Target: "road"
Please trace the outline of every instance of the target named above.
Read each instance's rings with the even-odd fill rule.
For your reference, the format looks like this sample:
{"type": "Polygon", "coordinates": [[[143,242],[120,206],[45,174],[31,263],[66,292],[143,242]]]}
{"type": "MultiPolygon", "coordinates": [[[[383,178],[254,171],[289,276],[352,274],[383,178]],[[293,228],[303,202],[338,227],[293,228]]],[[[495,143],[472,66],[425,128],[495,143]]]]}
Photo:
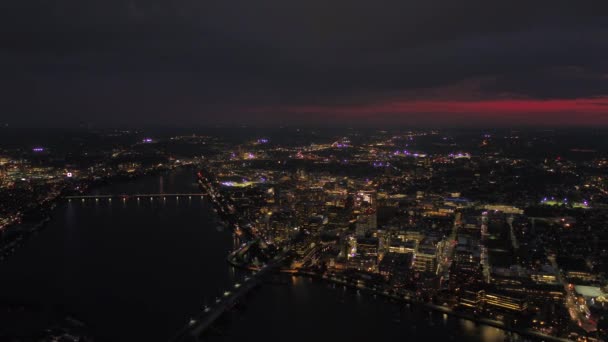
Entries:
{"type": "Polygon", "coordinates": [[[588,318],[589,309],[586,304],[577,304],[576,296],[574,287],[564,280],[561,272],[554,256],[548,256],[548,260],[550,261],[552,266],[556,271],[558,280],[563,286],[566,293],[566,299],[565,304],[573,321],[577,323],[578,326],[588,332],[592,332],[597,330],[597,324],[588,318]]]}

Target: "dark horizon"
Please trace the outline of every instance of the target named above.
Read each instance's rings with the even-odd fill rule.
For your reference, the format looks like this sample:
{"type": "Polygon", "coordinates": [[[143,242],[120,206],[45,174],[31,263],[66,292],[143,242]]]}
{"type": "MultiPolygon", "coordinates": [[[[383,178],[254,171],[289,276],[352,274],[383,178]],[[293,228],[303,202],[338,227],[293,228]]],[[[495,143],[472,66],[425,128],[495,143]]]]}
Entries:
{"type": "Polygon", "coordinates": [[[185,132],[196,133],[216,129],[248,129],[271,130],[291,129],[314,130],[349,130],[402,131],[413,130],[420,131],[424,130],[455,131],[549,131],[570,132],[574,131],[585,132],[591,131],[608,132],[608,124],[554,124],[550,123],[542,124],[508,123],[469,122],[465,123],[446,123],[442,122],[430,123],[377,122],[373,121],[356,122],[352,121],[338,121],[324,122],[308,121],[306,122],[293,122],[271,123],[259,122],[194,124],[190,123],[129,123],[77,122],[65,124],[61,123],[48,123],[42,122],[36,123],[4,122],[0,123],[0,130],[54,130],[58,131],[99,130],[136,130],[144,132],[151,131],[165,131],[175,133],[185,132]]]}
{"type": "Polygon", "coordinates": [[[265,125],[311,123],[351,124],[351,122],[438,125],[608,125],[608,21],[601,2],[579,3],[564,1],[511,2],[499,4],[476,0],[453,2],[439,1],[388,1],[370,6],[366,1],[328,2],[315,0],[304,2],[267,1],[208,4],[187,0],[177,2],[116,0],[99,2],[8,2],[0,6],[0,30],[11,35],[1,49],[0,120],[13,124],[66,125],[89,121],[99,125],[176,124],[252,124],[265,125]]]}
{"type": "Polygon", "coordinates": [[[361,121],[336,121],[321,122],[315,121],[291,122],[279,122],[269,123],[265,122],[219,123],[196,124],[190,123],[163,123],[159,122],[137,123],[77,122],[64,123],[50,122],[25,123],[17,122],[0,122],[0,130],[11,131],[59,131],[98,130],[137,130],[143,133],[152,132],[188,133],[193,134],[216,129],[223,130],[229,129],[270,131],[287,129],[316,130],[337,130],[386,131],[394,132],[411,130],[418,131],[427,130],[450,131],[475,131],[479,132],[488,131],[519,131],[538,132],[545,131],[568,132],[608,132],[608,124],[558,124],[549,122],[542,124],[476,122],[448,123],[444,122],[424,123],[384,122],[371,120],[361,121]]]}

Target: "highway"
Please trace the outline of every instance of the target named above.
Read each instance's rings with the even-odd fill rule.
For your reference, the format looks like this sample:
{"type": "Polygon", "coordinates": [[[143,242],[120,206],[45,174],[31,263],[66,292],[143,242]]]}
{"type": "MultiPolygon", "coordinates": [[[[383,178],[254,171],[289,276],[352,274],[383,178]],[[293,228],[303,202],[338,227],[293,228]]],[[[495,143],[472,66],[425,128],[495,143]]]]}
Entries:
{"type": "MultiPolygon", "coordinates": [[[[197,316],[192,318],[176,335],[172,340],[173,342],[192,341],[198,341],[200,336],[218,319],[255,288],[260,285],[264,277],[268,274],[279,270],[286,256],[286,252],[278,255],[269,263],[265,265],[252,275],[245,278],[243,282],[237,283],[230,289],[225,291],[221,297],[217,299],[211,306],[205,307],[197,316]]],[[[218,215],[227,225],[233,228],[235,232],[246,235],[249,239],[250,243],[245,244],[239,249],[232,252],[229,256],[229,261],[236,255],[245,252],[249,247],[253,241],[258,240],[250,230],[240,226],[236,215],[234,215],[234,205],[230,197],[225,197],[217,191],[213,185],[213,181],[204,176],[199,171],[198,176],[198,181],[200,188],[209,194],[209,199],[218,215]]]]}
{"type": "Polygon", "coordinates": [[[520,249],[519,248],[519,244],[518,242],[515,234],[513,224],[514,218],[512,215],[507,218],[507,222],[509,226],[510,230],[510,235],[513,249],[516,250],[520,249]]]}
{"type": "Polygon", "coordinates": [[[442,251],[442,254],[439,258],[437,269],[437,274],[441,276],[444,280],[448,280],[451,266],[453,261],[454,251],[457,245],[458,227],[461,222],[461,213],[456,213],[450,236],[447,241],[442,251]]]}
{"type": "MultiPolygon", "coordinates": [[[[231,227],[238,236],[242,238],[247,238],[249,241],[257,238],[253,231],[244,225],[239,225],[239,217],[235,213],[236,211],[234,202],[230,195],[226,196],[223,195],[216,189],[217,185],[217,181],[212,180],[216,177],[212,176],[208,177],[203,175],[203,171],[199,171],[197,174],[199,187],[203,192],[209,196],[209,200],[220,219],[224,222],[226,226],[231,227]]],[[[205,174],[213,175],[209,172],[205,171],[205,174]]]]}

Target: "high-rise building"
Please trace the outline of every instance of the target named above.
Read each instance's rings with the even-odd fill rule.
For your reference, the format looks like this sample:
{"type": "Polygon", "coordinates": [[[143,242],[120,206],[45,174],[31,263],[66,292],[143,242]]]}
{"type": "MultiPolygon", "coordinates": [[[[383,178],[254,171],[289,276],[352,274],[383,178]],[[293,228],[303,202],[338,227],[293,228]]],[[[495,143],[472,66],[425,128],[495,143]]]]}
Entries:
{"type": "Polygon", "coordinates": [[[377,198],[377,192],[374,190],[362,190],[357,193],[357,197],[358,203],[362,204],[366,204],[367,206],[372,207],[372,208],[376,206],[377,198]]]}
{"type": "Polygon", "coordinates": [[[433,273],[437,271],[437,251],[436,247],[432,246],[420,246],[415,254],[415,258],[414,265],[415,270],[419,272],[424,272],[433,273]]]}
{"type": "Polygon", "coordinates": [[[374,209],[370,208],[358,215],[356,225],[356,232],[357,236],[362,237],[367,235],[376,230],[377,230],[377,215],[374,209]]]}

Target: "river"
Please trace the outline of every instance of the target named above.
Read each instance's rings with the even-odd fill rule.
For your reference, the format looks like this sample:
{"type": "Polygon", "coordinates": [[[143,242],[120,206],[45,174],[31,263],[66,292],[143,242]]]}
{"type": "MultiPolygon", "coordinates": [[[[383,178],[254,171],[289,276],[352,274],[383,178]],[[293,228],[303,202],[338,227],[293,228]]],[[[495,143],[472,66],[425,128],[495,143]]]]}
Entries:
{"type": "MultiPolygon", "coordinates": [[[[226,263],[226,256],[235,244],[231,233],[217,228],[210,205],[204,199],[196,197],[187,198],[108,200],[64,201],[54,210],[52,219],[38,235],[34,236],[12,256],[0,264],[0,300],[32,302],[64,310],[86,323],[96,341],[167,341],[207,302],[211,302],[240,277],[239,273],[226,263]]],[[[266,284],[256,291],[208,336],[209,340],[236,341],[255,336],[276,340],[285,338],[305,341],[317,339],[376,340],[401,339],[414,341],[422,339],[485,341],[504,341],[504,333],[498,329],[412,308],[317,280],[294,276],[287,284],[266,284]]],[[[128,183],[117,183],[94,190],[94,194],[114,194],[198,192],[192,169],[178,169],[166,175],[144,177],[128,183]]]]}

